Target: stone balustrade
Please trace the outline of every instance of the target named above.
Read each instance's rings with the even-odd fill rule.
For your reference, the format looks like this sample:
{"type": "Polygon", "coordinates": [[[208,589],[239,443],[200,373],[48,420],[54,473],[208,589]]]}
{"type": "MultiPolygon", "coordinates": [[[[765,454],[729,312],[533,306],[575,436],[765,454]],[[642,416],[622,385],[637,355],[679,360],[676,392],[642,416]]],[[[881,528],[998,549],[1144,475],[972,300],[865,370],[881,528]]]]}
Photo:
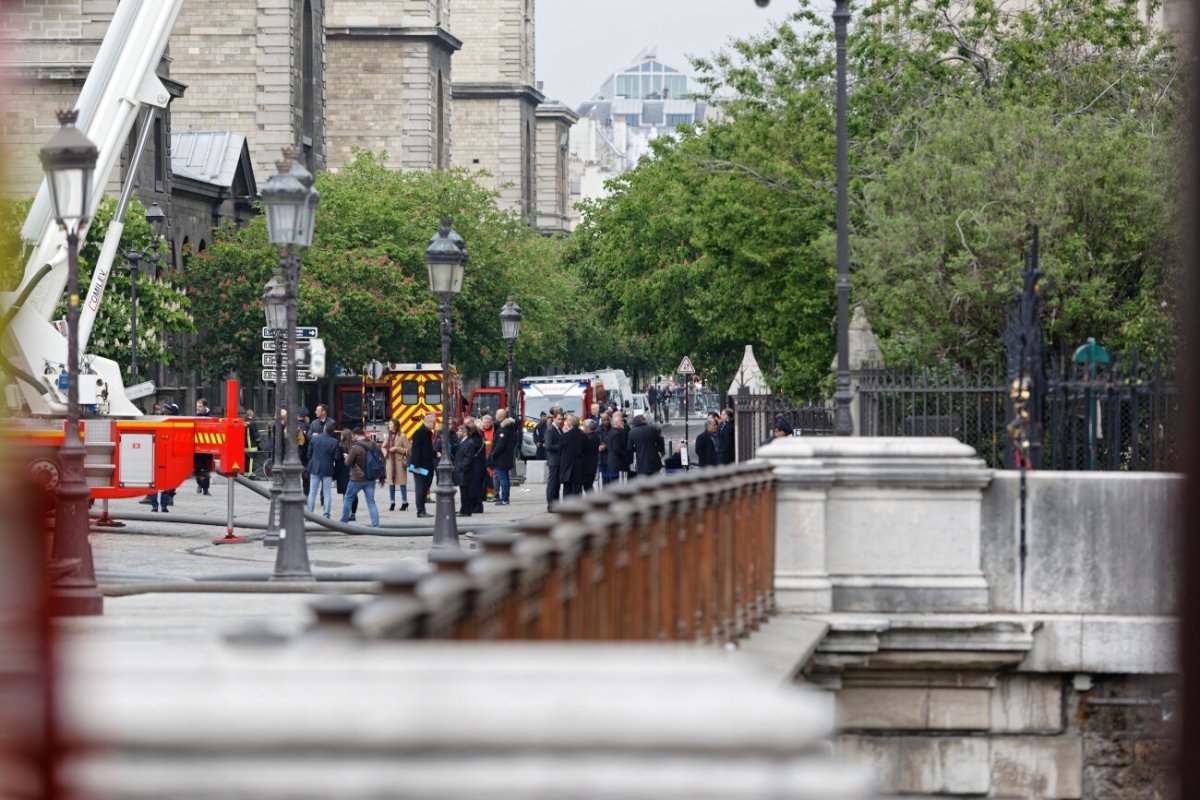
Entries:
{"type": "Polygon", "coordinates": [[[748,635],[765,620],[774,607],[775,476],[765,461],[639,479],[558,504],[558,515],[517,522],[513,529],[479,535],[480,550],[432,550],[433,573],[400,568],[383,574],[381,595],[357,608],[338,600],[322,599],[315,604],[321,626],[346,625],[367,638],[406,639],[586,641],[702,641],[726,644],[748,635]]]}

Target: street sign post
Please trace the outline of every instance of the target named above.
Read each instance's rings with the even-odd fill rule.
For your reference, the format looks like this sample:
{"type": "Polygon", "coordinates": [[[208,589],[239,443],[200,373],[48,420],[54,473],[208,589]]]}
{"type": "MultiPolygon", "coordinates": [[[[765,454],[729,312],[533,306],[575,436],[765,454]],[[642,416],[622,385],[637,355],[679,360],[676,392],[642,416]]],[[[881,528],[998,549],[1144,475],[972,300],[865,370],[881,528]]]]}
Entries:
{"type": "Polygon", "coordinates": [[[677,368],[676,373],[688,376],[688,380],[684,384],[684,414],[685,432],[683,446],[682,464],[685,470],[690,470],[690,466],[686,451],[689,445],[690,392],[692,388],[692,382],[690,378],[696,371],[689,356],[685,355],[677,368]]]}

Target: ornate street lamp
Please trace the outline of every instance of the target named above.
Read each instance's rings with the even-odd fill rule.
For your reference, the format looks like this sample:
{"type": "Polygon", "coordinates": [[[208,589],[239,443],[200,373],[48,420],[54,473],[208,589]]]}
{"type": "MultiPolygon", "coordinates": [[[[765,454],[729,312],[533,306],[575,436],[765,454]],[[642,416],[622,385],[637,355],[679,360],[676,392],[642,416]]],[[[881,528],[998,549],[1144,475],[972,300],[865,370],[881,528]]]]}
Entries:
{"type": "Polygon", "coordinates": [[[454,297],[461,291],[467,256],[464,239],[451,227],[451,218],[443,217],[437,233],[431,239],[425,253],[431,291],[440,302],[442,359],[442,451],[436,470],[438,482],[435,491],[436,506],[433,547],[459,547],[458,535],[454,507],[453,467],[450,458],[450,438],[449,427],[451,394],[449,373],[450,363],[451,307],[454,297]]]}
{"type": "MultiPolygon", "coordinates": [[[[515,343],[519,335],[521,320],[521,308],[510,295],[500,313],[502,337],[507,343],[506,402],[508,406],[509,415],[513,417],[513,410],[516,404],[516,394],[513,383],[513,356],[515,343]]],[[[522,423],[518,418],[517,422],[522,423]]]]}
{"type": "Polygon", "coordinates": [[[852,398],[849,364],[849,294],[850,288],[848,226],[848,159],[846,107],[846,45],[847,27],[850,16],[846,0],[836,0],[833,16],[835,27],[836,57],[836,164],[837,176],[836,191],[837,327],[836,331],[837,363],[835,378],[835,433],[840,436],[853,435],[853,422],[850,409],[852,398]]]}
{"type": "Polygon", "coordinates": [[[78,115],[73,109],[57,113],[60,128],[39,153],[46,176],[54,217],[66,236],[68,260],[67,312],[67,416],[63,443],[60,449],[61,476],[56,492],[56,521],[51,560],[64,564],[77,563],[77,567],[58,580],[54,587],[55,613],[62,615],[86,615],[103,613],[103,599],[96,584],[93,558],[88,536],[88,508],[89,494],[85,474],[85,454],[80,431],[78,330],[80,313],[78,251],[80,230],[86,228],[90,214],[93,174],[99,150],[75,125],[78,115]]]}
{"type": "Polygon", "coordinates": [[[286,376],[283,405],[287,412],[287,430],[283,432],[282,490],[279,496],[280,526],[276,563],[272,580],[288,581],[312,580],[304,527],[304,498],[302,490],[302,467],[298,451],[299,416],[297,412],[296,332],[300,261],[295,249],[311,245],[319,194],[313,187],[314,177],[296,159],[298,152],[292,148],[286,148],[283,160],[277,162],[277,173],[271,177],[261,192],[267,215],[268,237],[271,244],[284,247],[279,269],[268,283],[263,297],[267,324],[276,332],[276,386],[283,376],[279,374],[280,344],[286,356],[286,376]],[[281,326],[286,341],[280,342],[281,326]]]}
{"type": "Polygon", "coordinates": [[[147,248],[126,250],[122,255],[126,259],[130,277],[131,321],[131,341],[130,384],[135,383],[138,375],[137,352],[137,278],[140,271],[140,260],[145,259],[150,262],[153,275],[160,258],[158,252],[160,244],[161,227],[167,217],[156,201],[146,212],[145,218],[152,228],[151,241],[147,248]]]}

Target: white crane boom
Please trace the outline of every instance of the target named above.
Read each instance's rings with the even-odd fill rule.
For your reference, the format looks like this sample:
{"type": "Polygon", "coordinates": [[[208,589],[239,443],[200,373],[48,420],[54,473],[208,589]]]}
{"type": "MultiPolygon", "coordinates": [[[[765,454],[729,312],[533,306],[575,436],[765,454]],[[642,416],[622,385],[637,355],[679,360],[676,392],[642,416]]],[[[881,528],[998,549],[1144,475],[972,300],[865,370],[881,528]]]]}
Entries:
{"type": "MultiPolygon", "coordinates": [[[[183,0],[123,0],[118,6],[78,99],[78,128],[96,144],[99,152],[90,194],[89,218],[94,214],[142,106],[166,107],[170,95],[155,74],[183,0]]],[[[34,246],[18,291],[0,298],[6,311],[24,290],[28,297],[14,315],[4,338],[4,352],[14,371],[24,376],[15,383],[31,414],[46,416],[66,413],[65,389],[59,388],[58,376],[65,368],[67,345],[65,337],[51,321],[68,279],[65,235],[53,220],[44,180],[22,229],[22,236],[34,246]]],[[[119,366],[112,360],[85,355],[81,369],[80,404],[96,406],[98,412],[114,416],[136,416],[141,413],[126,395],[119,366]]],[[[84,352],[123,227],[118,219],[110,227],[81,316],[80,353],[84,352]]]]}

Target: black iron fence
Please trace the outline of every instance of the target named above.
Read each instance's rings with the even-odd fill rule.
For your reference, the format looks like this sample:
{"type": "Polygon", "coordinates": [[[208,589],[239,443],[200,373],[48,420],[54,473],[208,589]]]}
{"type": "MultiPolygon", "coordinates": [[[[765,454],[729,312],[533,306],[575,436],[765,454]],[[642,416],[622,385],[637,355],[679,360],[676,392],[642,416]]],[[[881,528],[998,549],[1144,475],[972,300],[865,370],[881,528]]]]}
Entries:
{"type": "MultiPolygon", "coordinates": [[[[1040,448],[1034,449],[1035,467],[1059,470],[1088,470],[1172,471],[1179,468],[1177,436],[1180,414],[1177,388],[1156,362],[1151,369],[1139,364],[1136,352],[1101,366],[1073,363],[1067,356],[1054,360],[1046,369],[1041,416],[1040,448]]],[[[858,390],[860,435],[869,436],[952,436],[975,448],[991,467],[1017,467],[1006,427],[1012,416],[1008,382],[1002,370],[968,372],[885,368],[863,370],[858,390]]]]}
{"type": "Polygon", "coordinates": [[[738,462],[748,461],[754,458],[760,443],[771,436],[779,417],[785,417],[791,424],[796,436],[834,436],[834,408],[814,405],[799,406],[782,396],[739,393],[732,396],[735,419],[735,438],[738,462]]]}

